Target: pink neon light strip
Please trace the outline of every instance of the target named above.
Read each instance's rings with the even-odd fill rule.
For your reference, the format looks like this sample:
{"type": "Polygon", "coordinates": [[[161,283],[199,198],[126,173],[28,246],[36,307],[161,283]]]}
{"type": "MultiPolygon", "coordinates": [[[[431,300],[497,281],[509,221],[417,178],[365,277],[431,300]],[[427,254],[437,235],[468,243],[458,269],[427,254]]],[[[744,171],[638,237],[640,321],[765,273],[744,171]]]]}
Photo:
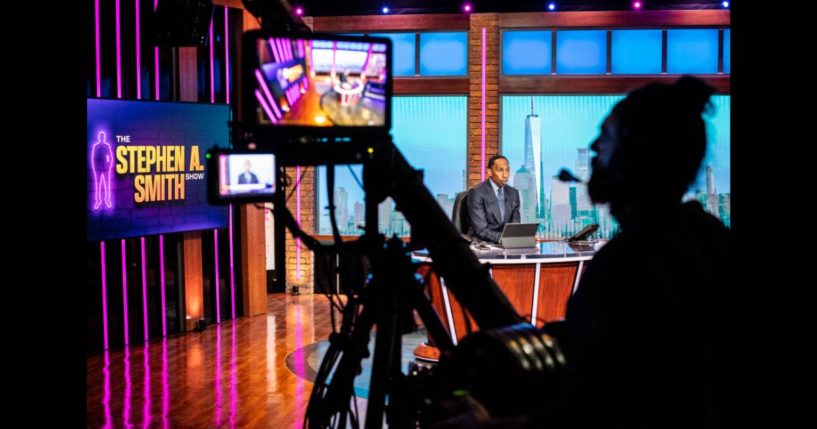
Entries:
{"type": "Polygon", "coordinates": [[[280,38],[275,38],[276,45],[281,56],[282,61],[288,60],[287,59],[286,54],[282,43],[280,38]]]}
{"type": "Polygon", "coordinates": [[[146,265],[145,242],[145,238],[141,236],[141,252],[142,274],[142,288],[143,310],[143,319],[144,337],[144,341],[147,342],[149,335],[148,316],[147,293],[146,265]]]}
{"type": "Polygon", "coordinates": [[[292,98],[291,91],[289,90],[285,90],[285,95],[289,104],[290,108],[294,106],[294,102],[292,98]]]}
{"type": "Polygon", "coordinates": [[[209,34],[210,38],[209,49],[210,71],[210,99],[211,103],[215,103],[214,82],[214,44],[213,25],[213,21],[211,20],[209,28],[209,34]]]}
{"type": "Polygon", "coordinates": [[[160,80],[159,67],[159,48],[154,46],[154,70],[155,78],[154,76],[155,86],[155,100],[160,100],[160,85],[159,78],[160,80]]]}
{"type": "Polygon", "coordinates": [[[276,63],[282,61],[280,55],[277,51],[277,47],[276,46],[273,38],[269,38],[268,41],[272,51],[274,59],[276,63]]]}
{"type": "Polygon", "coordinates": [[[152,417],[150,410],[151,408],[151,396],[150,392],[151,388],[149,355],[149,345],[145,344],[143,355],[143,378],[144,376],[142,399],[143,403],[143,407],[142,411],[143,415],[142,426],[145,429],[149,428],[152,417]]]}
{"type": "Polygon", "coordinates": [[[371,44],[370,44],[364,64],[364,65],[361,72],[361,77],[366,70],[371,57],[373,45],[371,44]]]}
{"type": "Polygon", "coordinates": [[[299,57],[302,58],[305,56],[304,45],[304,43],[302,39],[298,39],[297,43],[298,47],[299,57]]]}
{"type": "Polygon", "coordinates": [[[287,60],[292,60],[291,43],[289,40],[290,39],[282,38],[281,41],[285,54],[287,60]]]}
{"type": "MultiPolygon", "coordinates": [[[[159,79],[160,81],[159,66],[159,50],[158,46],[154,48],[154,70],[155,94],[155,99],[158,100],[160,99],[160,84],[159,79]]],[[[154,0],[154,12],[156,11],[158,4],[158,0],[154,0]]]]}
{"type": "Polygon", "coordinates": [[[162,402],[161,404],[162,426],[163,429],[167,429],[169,426],[169,422],[168,415],[170,398],[168,362],[167,349],[167,340],[163,338],[162,345],[162,349],[161,360],[162,364],[161,371],[161,387],[162,391],[161,398],[162,402]]]}
{"type": "Polygon", "coordinates": [[[486,95],[486,47],[486,28],[482,27],[482,34],[481,81],[481,160],[480,167],[481,177],[481,181],[485,181],[485,168],[483,167],[485,164],[485,151],[486,145],[485,141],[486,125],[486,105],[485,101],[486,95]]]}
{"type": "Polygon", "coordinates": [[[270,120],[274,124],[276,124],[278,120],[273,114],[269,106],[264,98],[258,90],[255,90],[255,95],[260,104],[270,120]]]}
{"type": "Polygon", "coordinates": [[[215,287],[216,309],[216,323],[220,323],[221,319],[220,306],[220,299],[219,276],[219,262],[218,255],[219,257],[218,246],[218,230],[214,228],[213,232],[214,236],[214,254],[215,276],[214,283],[215,287]]]}
{"type": "Polygon", "coordinates": [[[237,382],[238,384],[237,366],[236,323],[234,319],[231,328],[231,348],[230,371],[230,418],[229,420],[231,429],[235,428],[235,422],[237,415],[238,401],[237,382]]]}
{"type": "Polygon", "coordinates": [[[274,110],[276,114],[276,119],[281,117],[282,115],[278,108],[277,103],[275,99],[271,93],[264,78],[261,73],[260,70],[256,69],[255,72],[256,79],[258,80],[259,84],[264,92],[264,94],[268,99],[270,104],[274,110]]]}
{"type": "Polygon", "coordinates": [[[165,291],[166,280],[165,279],[164,254],[164,240],[163,235],[159,235],[160,269],[160,278],[161,300],[161,310],[162,330],[162,334],[165,338],[167,334],[166,321],[166,314],[165,291]]]}
{"type": "Polygon", "coordinates": [[[230,102],[230,91],[229,58],[229,18],[228,13],[229,9],[225,5],[224,11],[225,31],[224,35],[225,47],[225,87],[226,103],[229,104],[230,102]]]}
{"type": "Polygon", "coordinates": [[[233,230],[233,208],[232,204],[229,204],[228,212],[229,244],[229,257],[231,294],[231,313],[232,319],[235,319],[235,282],[234,259],[233,230]]]}
{"type": "Polygon", "coordinates": [[[223,395],[221,385],[221,375],[222,371],[221,364],[221,326],[217,326],[216,329],[214,377],[214,405],[213,409],[214,417],[214,427],[221,427],[221,418],[223,402],[223,395]]]}
{"type": "Polygon", "coordinates": [[[141,99],[141,53],[140,30],[140,4],[139,0],[135,0],[135,14],[136,36],[136,79],[137,95],[137,99],[141,99]]]}
{"type": "Polygon", "coordinates": [[[94,6],[95,20],[95,59],[96,81],[96,96],[101,98],[101,64],[100,41],[100,23],[99,0],[95,0],[94,6]]]}
{"type": "Polygon", "coordinates": [[[125,388],[123,402],[123,419],[124,427],[132,427],[131,418],[132,394],[132,380],[131,373],[130,350],[127,346],[124,351],[124,370],[125,388]]]}
{"type": "Polygon", "coordinates": [[[128,309],[127,292],[127,272],[126,249],[125,239],[121,239],[121,258],[122,280],[123,299],[124,343],[127,347],[129,343],[128,309]]]}
{"type": "Polygon", "coordinates": [[[109,346],[108,327],[107,291],[106,268],[106,261],[105,242],[100,240],[101,262],[100,260],[101,266],[102,296],[103,328],[103,334],[104,350],[107,350],[109,346]]]}
{"type": "Polygon", "coordinates": [[[103,374],[104,378],[103,385],[103,397],[102,401],[104,408],[105,422],[102,428],[105,429],[111,429],[113,426],[113,421],[110,402],[111,402],[111,386],[110,363],[109,351],[105,350],[104,355],[104,361],[103,374]]]}
{"type": "Polygon", "coordinates": [[[116,0],[115,6],[116,22],[116,59],[117,81],[117,98],[122,98],[122,85],[121,62],[121,42],[120,19],[120,0],[116,0]]]}
{"type": "MultiPolygon", "coordinates": [[[[306,57],[310,51],[310,47],[309,42],[303,41],[302,40],[303,50],[304,54],[303,55],[305,59],[306,57]]],[[[309,88],[309,74],[305,75],[302,81],[306,90],[310,89],[309,88]]]]}
{"type": "MultiPolygon", "coordinates": [[[[300,166],[296,166],[296,172],[295,176],[297,181],[296,184],[296,220],[299,226],[301,222],[301,203],[300,186],[300,182],[298,179],[300,176],[300,166]]],[[[300,238],[296,238],[296,280],[300,281],[301,276],[300,272],[301,268],[301,253],[300,238]]]]}

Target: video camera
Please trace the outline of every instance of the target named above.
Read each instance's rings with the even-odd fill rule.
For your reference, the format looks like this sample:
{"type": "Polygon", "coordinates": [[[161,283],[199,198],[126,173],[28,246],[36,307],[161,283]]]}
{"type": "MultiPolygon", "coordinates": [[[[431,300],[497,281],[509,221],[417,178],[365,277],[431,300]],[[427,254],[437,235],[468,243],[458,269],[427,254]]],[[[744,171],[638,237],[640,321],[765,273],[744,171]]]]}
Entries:
{"type": "MultiPolygon", "coordinates": [[[[276,225],[283,224],[316,255],[316,260],[353,255],[365,259],[367,274],[339,272],[353,283],[342,306],[342,327],[330,335],[330,345],[317,372],[305,418],[305,427],[346,427],[347,417],[354,428],[362,419],[352,407],[353,381],[368,350],[372,328],[377,326],[368,406],[366,412],[366,427],[379,427],[384,413],[395,427],[421,425],[445,418],[445,410],[431,409],[427,404],[442,404],[456,389],[467,389],[494,411],[511,415],[531,408],[542,381],[563,376],[564,361],[556,343],[528,323],[516,312],[423,183],[422,171],[414,170],[391,141],[392,45],[389,39],[335,35],[293,34],[253,31],[244,34],[242,122],[232,151],[212,150],[208,153],[209,196],[211,203],[274,201],[276,225]],[[363,163],[363,186],[365,193],[366,233],[356,241],[343,242],[336,228],[331,188],[328,205],[336,243],[326,246],[304,232],[284,204],[283,166],[333,165],[363,163]],[[482,330],[457,348],[432,306],[409,255],[410,248],[428,248],[436,272],[482,330]],[[415,310],[441,353],[440,371],[433,376],[427,371],[413,371],[409,377],[401,374],[399,365],[402,329],[413,324],[415,310]],[[412,226],[412,242],[408,245],[396,237],[386,240],[377,230],[377,204],[390,196],[412,226]],[[473,377],[485,368],[495,368],[492,377],[473,377]],[[491,359],[478,359],[488,349],[491,359]],[[490,398],[497,392],[503,392],[502,398],[490,398]]],[[[333,187],[332,169],[327,170],[327,186],[333,187]]],[[[333,299],[333,291],[317,286],[333,299]]]]}

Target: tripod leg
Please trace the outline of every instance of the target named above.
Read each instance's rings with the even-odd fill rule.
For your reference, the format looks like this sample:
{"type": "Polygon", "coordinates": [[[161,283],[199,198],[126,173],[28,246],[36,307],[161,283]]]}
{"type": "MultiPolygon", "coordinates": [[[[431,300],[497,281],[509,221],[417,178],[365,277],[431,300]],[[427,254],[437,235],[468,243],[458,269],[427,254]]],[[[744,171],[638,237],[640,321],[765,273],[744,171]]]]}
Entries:
{"type": "MultiPolygon", "coordinates": [[[[341,332],[345,338],[331,344],[324,359],[335,359],[339,353],[340,358],[330,384],[326,385],[326,379],[335,362],[329,362],[324,373],[319,373],[315,383],[306,414],[309,428],[321,428],[330,427],[330,419],[335,415],[339,415],[340,420],[345,422],[354,392],[354,378],[359,372],[362,359],[368,352],[369,335],[373,325],[375,316],[372,309],[364,305],[353,328],[350,324],[344,323],[344,327],[341,332]],[[347,335],[351,329],[351,335],[347,335]]],[[[347,303],[347,313],[356,311],[351,303],[347,303]]],[[[352,314],[344,314],[344,322],[353,319],[352,314]]]]}
{"type": "MultiPolygon", "coordinates": [[[[389,297],[383,301],[378,309],[377,326],[372,373],[370,381],[365,429],[382,429],[383,416],[385,409],[385,399],[387,391],[387,385],[395,364],[394,359],[398,359],[397,366],[399,372],[399,356],[394,355],[395,341],[401,341],[398,331],[400,313],[397,306],[393,305],[393,297],[388,291],[389,297]]],[[[380,287],[380,291],[385,291],[387,287],[380,287]]]]}

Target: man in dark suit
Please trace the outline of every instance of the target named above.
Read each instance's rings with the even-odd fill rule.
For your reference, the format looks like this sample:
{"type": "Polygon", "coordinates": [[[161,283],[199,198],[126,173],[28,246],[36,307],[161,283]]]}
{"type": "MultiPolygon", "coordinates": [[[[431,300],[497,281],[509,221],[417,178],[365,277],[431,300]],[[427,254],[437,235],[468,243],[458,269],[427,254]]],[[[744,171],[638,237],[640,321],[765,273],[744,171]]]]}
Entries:
{"type": "Polygon", "coordinates": [[[255,184],[259,183],[257,176],[251,172],[251,164],[248,159],[245,163],[245,171],[239,177],[238,184],[255,184]]]}
{"type": "Polygon", "coordinates": [[[495,243],[499,241],[505,223],[519,223],[521,218],[520,213],[520,200],[518,191],[507,184],[510,173],[509,161],[503,155],[495,155],[489,159],[487,166],[488,179],[473,188],[469,191],[467,208],[471,224],[469,234],[475,238],[495,243]]]}

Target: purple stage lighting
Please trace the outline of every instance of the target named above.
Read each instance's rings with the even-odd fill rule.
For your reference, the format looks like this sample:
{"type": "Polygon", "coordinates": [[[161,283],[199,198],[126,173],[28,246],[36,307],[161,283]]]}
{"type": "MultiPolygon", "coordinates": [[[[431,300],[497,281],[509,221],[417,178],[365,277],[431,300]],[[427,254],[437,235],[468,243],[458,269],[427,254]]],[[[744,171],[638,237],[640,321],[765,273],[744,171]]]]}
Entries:
{"type": "Polygon", "coordinates": [[[382,9],[382,13],[384,14],[388,14],[389,12],[389,8],[387,7],[383,7],[382,9]]]}
{"type": "Polygon", "coordinates": [[[465,3],[463,6],[463,8],[464,12],[469,13],[472,11],[472,7],[470,3],[465,3]]]}
{"type": "Polygon", "coordinates": [[[548,10],[552,11],[555,10],[556,6],[555,3],[549,3],[548,6],[548,10]]]}
{"type": "Polygon", "coordinates": [[[723,1],[722,4],[723,8],[729,8],[729,4],[731,4],[727,1],[723,1]]]}
{"type": "Polygon", "coordinates": [[[298,16],[302,16],[304,12],[302,7],[296,7],[295,12],[296,15],[298,16]]]}
{"type": "Polygon", "coordinates": [[[642,2],[640,1],[637,1],[633,2],[633,8],[637,10],[640,10],[642,7],[642,2]]]}

